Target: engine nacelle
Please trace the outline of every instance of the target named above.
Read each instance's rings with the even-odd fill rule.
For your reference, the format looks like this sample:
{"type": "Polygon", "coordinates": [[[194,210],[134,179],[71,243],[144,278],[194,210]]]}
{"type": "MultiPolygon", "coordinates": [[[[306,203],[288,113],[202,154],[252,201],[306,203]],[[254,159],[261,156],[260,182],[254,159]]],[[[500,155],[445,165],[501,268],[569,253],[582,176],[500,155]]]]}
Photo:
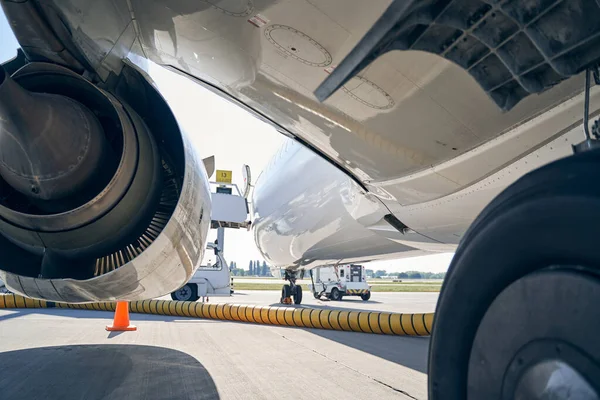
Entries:
{"type": "Polygon", "coordinates": [[[135,67],[126,64],[119,76],[101,88],[68,69],[50,64],[33,63],[25,65],[11,76],[0,68],[0,262],[0,277],[11,290],[29,297],[63,302],[81,302],[154,298],[175,291],[191,278],[203,255],[211,213],[208,178],[203,164],[179,127],[164,99],[135,67]]]}

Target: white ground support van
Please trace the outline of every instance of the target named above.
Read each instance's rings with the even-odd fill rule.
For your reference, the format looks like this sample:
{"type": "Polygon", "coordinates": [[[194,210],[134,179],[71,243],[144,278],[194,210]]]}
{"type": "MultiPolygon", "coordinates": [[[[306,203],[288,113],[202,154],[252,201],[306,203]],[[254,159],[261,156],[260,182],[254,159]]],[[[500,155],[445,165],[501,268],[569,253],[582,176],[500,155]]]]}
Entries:
{"type": "Polygon", "coordinates": [[[214,243],[208,243],[206,252],[202,263],[199,267],[190,281],[185,285],[171,294],[172,300],[189,301],[195,301],[201,298],[219,296],[231,296],[231,279],[229,267],[222,253],[214,243]]]}
{"type": "Polygon", "coordinates": [[[309,284],[309,289],[317,299],[323,296],[336,301],[341,300],[345,296],[359,296],[365,301],[369,300],[371,295],[371,287],[367,284],[365,270],[364,266],[355,264],[345,264],[336,266],[316,268],[310,271],[312,284],[309,284]]]}

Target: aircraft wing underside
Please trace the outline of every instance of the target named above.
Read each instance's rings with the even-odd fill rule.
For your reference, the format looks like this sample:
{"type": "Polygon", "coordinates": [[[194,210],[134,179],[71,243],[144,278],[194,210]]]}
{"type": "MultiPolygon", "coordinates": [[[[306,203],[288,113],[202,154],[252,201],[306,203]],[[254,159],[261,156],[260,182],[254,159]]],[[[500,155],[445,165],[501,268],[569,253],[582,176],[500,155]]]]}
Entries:
{"type": "MultiPolygon", "coordinates": [[[[599,7],[595,0],[540,1],[430,0],[426,1],[292,0],[163,1],[85,0],[4,1],[2,5],[25,52],[33,60],[46,59],[82,70],[92,68],[103,81],[120,70],[120,59],[138,55],[178,69],[228,93],[303,140],[371,190],[405,204],[413,200],[396,192],[392,181],[446,162],[492,139],[582,91],[580,79],[569,79],[598,57],[599,26],[594,17],[599,7]],[[328,100],[321,104],[313,93],[330,76],[321,89],[329,87],[328,100]],[[343,83],[333,94],[330,84],[343,83]],[[527,98],[526,94],[546,91],[527,98]]],[[[523,148],[511,151],[457,183],[473,183],[524,152],[523,148]]],[[[456,178],[444,175],[445,194],[457,189],[456,178]]]]}

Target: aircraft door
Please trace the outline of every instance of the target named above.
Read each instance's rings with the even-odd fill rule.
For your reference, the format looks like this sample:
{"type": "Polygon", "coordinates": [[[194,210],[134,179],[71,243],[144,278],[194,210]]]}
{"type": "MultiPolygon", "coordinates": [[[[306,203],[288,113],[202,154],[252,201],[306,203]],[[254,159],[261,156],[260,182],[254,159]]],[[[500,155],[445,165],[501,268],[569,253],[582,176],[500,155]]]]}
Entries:
{"type": "Polygon", "coordinates": [[[350,282],[361,282],[362,280],[362,266],[358,265],[351,265],[350,270],[350,282]]]}

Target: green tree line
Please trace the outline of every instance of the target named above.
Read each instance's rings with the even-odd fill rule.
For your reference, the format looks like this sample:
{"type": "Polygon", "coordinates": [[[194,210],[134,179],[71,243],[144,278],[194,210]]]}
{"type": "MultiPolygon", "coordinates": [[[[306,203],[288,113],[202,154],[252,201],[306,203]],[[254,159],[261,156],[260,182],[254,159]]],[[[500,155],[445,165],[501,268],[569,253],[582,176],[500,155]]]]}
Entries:
{"type": "Polygon", "coordinates": [[[249,265],[247,269],[238,268],[236,262],[230,262],[230,270],[232,275],[237,276],[247,276],[268,277],[272,277],[271,273],[270,268],[265,261],[253,260],[254,261],[249,261],[249,265]]]}
{"type": "Polygon", "coordinates": [[[398,272],[400,273],[392,272],[389,273],[385,270],[372,270],[368,269],[365,271],[368,278],[381,278],[384,276],[390,277],[398,279],[444,279],[446,274],[445,272],[437,273],[417,271],[398,272]]]}

